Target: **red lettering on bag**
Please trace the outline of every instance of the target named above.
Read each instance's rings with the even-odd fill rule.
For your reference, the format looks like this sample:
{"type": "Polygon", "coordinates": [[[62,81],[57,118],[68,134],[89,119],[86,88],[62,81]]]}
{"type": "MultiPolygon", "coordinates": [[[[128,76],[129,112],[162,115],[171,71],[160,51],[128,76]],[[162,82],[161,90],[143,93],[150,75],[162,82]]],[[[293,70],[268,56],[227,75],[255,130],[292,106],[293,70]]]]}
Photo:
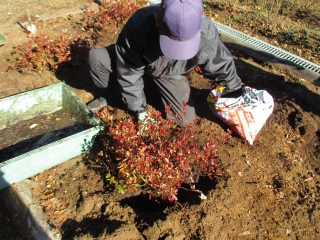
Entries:
{"type": "Polygon", "coordinates": [[[245,139],[246,139],[245,136],[243,129],[243,126],[238,115],[238,111],[237,110],[235,111],[230,111],[230,116],[232,120],[233,130],[236,132],[245,139]]]}
{"type": "Polygon", "coordinates": [[[248,123],[248,125],[251,125],[255,122],[251,112],[248,112],[244,111],[244,115],[248,123]]]}

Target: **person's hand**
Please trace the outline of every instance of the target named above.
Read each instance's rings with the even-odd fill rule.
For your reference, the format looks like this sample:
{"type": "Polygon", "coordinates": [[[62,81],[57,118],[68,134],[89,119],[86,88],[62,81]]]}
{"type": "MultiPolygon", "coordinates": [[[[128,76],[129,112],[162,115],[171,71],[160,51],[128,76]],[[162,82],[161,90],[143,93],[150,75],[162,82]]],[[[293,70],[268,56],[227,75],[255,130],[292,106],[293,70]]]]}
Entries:
{"type": "Polygon", "coordinates": [[[137,114],[138,121],[139,121],[138,125],[139,123],[138,129],[139,127],[138,132],[138,134],[141,134],[147,132],[149,128],[149,125],[154,123],[155,122],[154,119],[152,119],[149,115],[147,111],[140,113],[137,114]]]}
{"type": "Polygon", "coordinates": [[[219,86],[211,92],[209,94],[207,98],[207,102],[215,104],[217,102],[218,98],[237,98],[242,96],[243,94],[243,89],[242,87],[234,91],[229,92],[227,92],[231,90],[225,90],[227,89],[223,86],[219,86]]]}
{"type": "Polygon", "coordinates": [[[144,123],[149,116],[146,110],[145,112],[139,113],[137,114],[138,120],[141,122],[139,123],[144,123]]]}

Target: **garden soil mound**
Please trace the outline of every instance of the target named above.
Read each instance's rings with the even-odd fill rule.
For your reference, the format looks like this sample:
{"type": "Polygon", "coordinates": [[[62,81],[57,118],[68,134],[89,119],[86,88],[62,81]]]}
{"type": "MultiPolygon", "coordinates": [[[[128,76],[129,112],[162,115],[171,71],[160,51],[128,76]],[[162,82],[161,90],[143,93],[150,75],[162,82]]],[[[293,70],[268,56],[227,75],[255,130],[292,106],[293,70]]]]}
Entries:
{"type": "MultiPolygon", "coordinates": [[[[257,137],[253,145],[248,144],[233,133],[224,144],[223,139],[227,132],[228,127],[213,115],[205,100],[213,85],[196,72],[191,73],[190,80],[198,121],[197,127],[200,132],[213,126],[219,139],[216,143],[223,176],[212,180],[201,176],[196,186],[209,198],[201,200],[198,193],[180,189],[178,195],[178,201],[172,204],[150,200],[142,194],[120,195],[108,183],[105,177],[110,167],[101,155],[104,151],[102,134],[97,137],[93,148],[90,152],[40,173],[32,177],[32,190],[36,203],[41,205],[49,224],[62,233],[62,239],[231,239],[320,239],[320,233],[320,110],[320,88],[301,80],[291,74],[283,72],[266,64],[256,61],[242,52],[230,48],[233,54],[239,75],[245,84],[254,88],[267,90],[274,98],[275,108],[257,137]]],[[[6,0],[1,3],[2,16],[0,22],[8,24],[1,31],[9,36],[7,44],[1,46],[0,64],[0,97],[4,97],[36,88],[64,81],[86,103],[103,93],[99,90],[94,88],[90,80],[85,55],[81,63],[59,69],[54,73],[44,72],[40,74],[21,74],[14,71],[7,71],[12,46],[27,40],[21,28],[16,26],[15,21],[26,21],[23,16],[13,20],[13,13],[18,13],[27,7],[26,2],[14,3],[6,0]]],[[[76,30],[77,15],[36,22],[39,30],[49,34],[62,34],[76,30]]],[[[36,1],[40,4],[29,4],[30,12],[39,15],[48,10],[73,10],[72,2],[52,1],[52,6],[46,1],[36,1]]],[[[9,239],[24,239],[23,234],[16,233],[5,209],[0,210],[0,238],[9,239]]],[[[119,91],[116,85],[110,85],[115,88],[112,94],[107,96],[109,110],[119,118],[128,117],[125,106],[119,99],[119,91]]],[[[97,47],[106,46],[116,41],[117,32],[112,31],[100,35],[97,47]]],[[[158,102],[153,96],[153,88],[147,84],[146,89],[149,106],[157,108],[158,102]]],[[[197,138],[202,139],[201,133],[197,138]]]]}

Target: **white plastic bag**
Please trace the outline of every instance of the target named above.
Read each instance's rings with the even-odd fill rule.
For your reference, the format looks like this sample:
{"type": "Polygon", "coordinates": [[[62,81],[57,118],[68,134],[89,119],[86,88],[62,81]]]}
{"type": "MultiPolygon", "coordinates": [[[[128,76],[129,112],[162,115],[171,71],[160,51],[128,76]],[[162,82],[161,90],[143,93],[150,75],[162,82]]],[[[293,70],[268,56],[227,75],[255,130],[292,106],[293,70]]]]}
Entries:
{"type": "Polygon", "coordinates": [[[208,97],[208,101],[213,113],[217,116],[242,138],[252,145],[257,135],[261,129],[272,112],[274,107],[274,102],[272,97],[267,91],[263,90],[257,90],[253,88],[247,86],[242,89],[243,91],[242,96],[237,98],[226,98],[220,97],[224,87],[219,87],[211,91],[208,97]]]}

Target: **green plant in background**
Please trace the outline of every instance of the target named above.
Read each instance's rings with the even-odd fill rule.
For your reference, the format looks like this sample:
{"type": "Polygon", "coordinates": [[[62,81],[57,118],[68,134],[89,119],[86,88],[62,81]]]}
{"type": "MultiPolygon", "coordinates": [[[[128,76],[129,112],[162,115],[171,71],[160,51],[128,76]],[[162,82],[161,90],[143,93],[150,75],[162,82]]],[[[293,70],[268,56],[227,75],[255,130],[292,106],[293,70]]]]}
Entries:
{"type": "Polygon", "coordinates": [[[318,37],[320,37],[320,29],[314,29],[310,31],[312,32],[318,37]]]}
{"type": "Polygon", "coordinates": [[[210,15],[211,14],[211,10],[210,6],[207,6],[209,5],[204,2],[203,5],[203,10],[206,15],[210,15]]]}
{"type": "Polygon", "coordinates": [[[303,40],[308,40],[310,38],[308,29],[304,29],[302,30],[304,33],[303,38],[305,39],[303,40]]]}
{"type": "Polygon", "coordinates": [[[232,15],[232,20],[236,22],[241,23],[242,21],[242,17],[237,15],[232,15]]]}
{"type": "MultiPolygon", "coordinates": [[[[319,44],[320,40],[319,35],[319,29],[316,25],[320,18],[320,5],[317,0],[244,0],[232,1],[218,0],[213,3],[209,1],[204,1],[207,7],[212,9],[215,21],[220,22],[240,31],[249,31],[251,35],[256,35],[262,39],[283,49],[319,64],[320,49],[319,44]],[[223,11],[223,14],[219,14],[219,11],[223,11]]],[[[208,14],[211,11],[208,9],[208,14]]]]}

